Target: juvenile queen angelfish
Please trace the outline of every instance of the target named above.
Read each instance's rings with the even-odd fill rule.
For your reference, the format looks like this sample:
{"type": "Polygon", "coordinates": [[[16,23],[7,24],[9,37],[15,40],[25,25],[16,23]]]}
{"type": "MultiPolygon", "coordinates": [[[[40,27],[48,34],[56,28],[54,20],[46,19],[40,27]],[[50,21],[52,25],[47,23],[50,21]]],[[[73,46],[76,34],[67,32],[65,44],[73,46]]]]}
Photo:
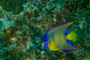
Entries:
{"type": "Polygon", "coordinates": [[[51,29],[47,32],[43,42],[42,45],[45,49],[47,49],[51,51],[55,51],[59,50],[66,51],[73,51],[77,50],[75,46],[72,45],[71,41],[76,42],[77,40],[77,36],[76,32],[72,31],[68,34],[69,26],[74,22],[69,22],[62,25],[58,26],[57,26],[51,29]]]}

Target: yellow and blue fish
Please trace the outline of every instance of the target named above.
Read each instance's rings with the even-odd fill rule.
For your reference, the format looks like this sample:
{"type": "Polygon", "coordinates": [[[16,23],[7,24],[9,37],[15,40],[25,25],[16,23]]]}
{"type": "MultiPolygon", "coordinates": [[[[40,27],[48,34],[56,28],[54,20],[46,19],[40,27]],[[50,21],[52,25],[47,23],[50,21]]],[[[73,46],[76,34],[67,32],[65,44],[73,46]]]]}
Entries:
{"type": "Polygon", "coordinates": [[[47,32],[43,42],[42,45],[45,49],[47,49],[51,51],[55,51],[59,50],[64,51],[73,51],[77,50],[75,46],[71,43],[71,41],[76,42],[77,40],[77,33],[73,31],[71,31],[68,35],[68,31],[70,26],[73,22],[69,22],[62,25],[58,26],[57,26],[51,29],[47,32]]]}

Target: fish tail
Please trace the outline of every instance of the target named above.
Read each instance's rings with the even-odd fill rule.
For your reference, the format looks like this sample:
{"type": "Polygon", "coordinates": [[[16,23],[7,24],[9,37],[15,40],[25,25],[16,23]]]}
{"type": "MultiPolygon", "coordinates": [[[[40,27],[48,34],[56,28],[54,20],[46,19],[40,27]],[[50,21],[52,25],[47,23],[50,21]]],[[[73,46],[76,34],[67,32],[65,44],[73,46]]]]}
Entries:
{"type": "Polygon", "coordinates": [[[77,40],[77,33],[74,31],[72,31],[65,37],[71,41],[76,42],[77,40]]]}

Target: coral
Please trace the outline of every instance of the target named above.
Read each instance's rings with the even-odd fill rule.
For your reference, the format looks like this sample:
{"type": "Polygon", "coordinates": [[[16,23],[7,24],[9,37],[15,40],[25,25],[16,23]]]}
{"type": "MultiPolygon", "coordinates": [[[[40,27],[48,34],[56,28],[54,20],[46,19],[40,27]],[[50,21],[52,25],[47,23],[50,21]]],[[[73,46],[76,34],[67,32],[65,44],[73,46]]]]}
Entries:
{"type": "Polygon", "coordinates": [[[9,11],[13,11],[14,14],[16,14],[20,13],[23,9],[23,4],[27,2],[27,0],[22,0],[24,1],[20,0],[12,0],[14,1],[10,0],[0,0],[0,4],[3,8],[4,10],[9,11]]]}
{"type": "Polygon", "coordinates": [[[8,21],[7,19],[0,19],[1,25],[0,23],[1,30],[4,29],[6,29],[11,26],[14,26],[14,22],[11,20],[8,21]]]}
{"type": "Polygon", "coordinates": [[[73,60],[83,60],[81,59],[89,60],[90,54],[89,50],[90,50],[90,31],[90,25],[89,10],[90,6],[86,0],[84,3],[84,0],[80,1],[76,1],[62,0],[64,1],[58,0],[28,0],[27,4],[26,1],[24,0],[23,1],[19,0],[12,0],[14,1],[8,0],[1,0],[0,13],[0,59],[9,60],[73,60]],[[51,51],[44,49],[41,45],[45,36],[46,32],[50,29],[56,26],[60,25],[64,23],[69,22],[69,21],[73,21],[74,22],[70,28],[69,32],[70,31],[73,30],[77,32],[78,35],[78,39],[76,43],[73,44],[78,47],[76,51],[69,52],[61,51],[51,51]],[[12,5],[12,8],[9,9],[10,5],[12,5]],[[13,11],[14,13],[14,14],[11,12],[7,12],[9,11],[13,11]],[[23,3],[23,7],[21,7],[22,5],[23,3]],[[21,9],[24,8],[24,10],[21,9]],[[20,13],[20,14],[17,13],[21,12],[20,13]],[[18,4],[21,3],[20,5],[18,4]],[[25,2],[26,4],[24,4],[25,2]],[[17,2],[19,3],[16,3],[17,2]],[[17,5],[14,5],[15,4],[17,5]]]}

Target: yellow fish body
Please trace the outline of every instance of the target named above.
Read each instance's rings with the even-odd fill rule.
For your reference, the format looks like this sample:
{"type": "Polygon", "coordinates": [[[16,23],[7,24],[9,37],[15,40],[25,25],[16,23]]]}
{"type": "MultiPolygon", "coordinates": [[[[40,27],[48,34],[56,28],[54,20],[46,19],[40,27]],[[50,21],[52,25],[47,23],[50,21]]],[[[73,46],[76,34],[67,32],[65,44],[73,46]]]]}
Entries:
{"type": "Polygon", "coordinates": [[[42,46],[46,49],[50,50],[51,51],[61,50],[64,51],[72,51],[76,50],[76,47],[72,45],[71,41],[76,42],[77,40],[77,34],[73,31],[71,31],[68,35],[68,31],[69,27],[73,22],[69,22],[64,24],[63,25],[57,26],[49,30],[46,35],[42,44],[42,46]]]}

